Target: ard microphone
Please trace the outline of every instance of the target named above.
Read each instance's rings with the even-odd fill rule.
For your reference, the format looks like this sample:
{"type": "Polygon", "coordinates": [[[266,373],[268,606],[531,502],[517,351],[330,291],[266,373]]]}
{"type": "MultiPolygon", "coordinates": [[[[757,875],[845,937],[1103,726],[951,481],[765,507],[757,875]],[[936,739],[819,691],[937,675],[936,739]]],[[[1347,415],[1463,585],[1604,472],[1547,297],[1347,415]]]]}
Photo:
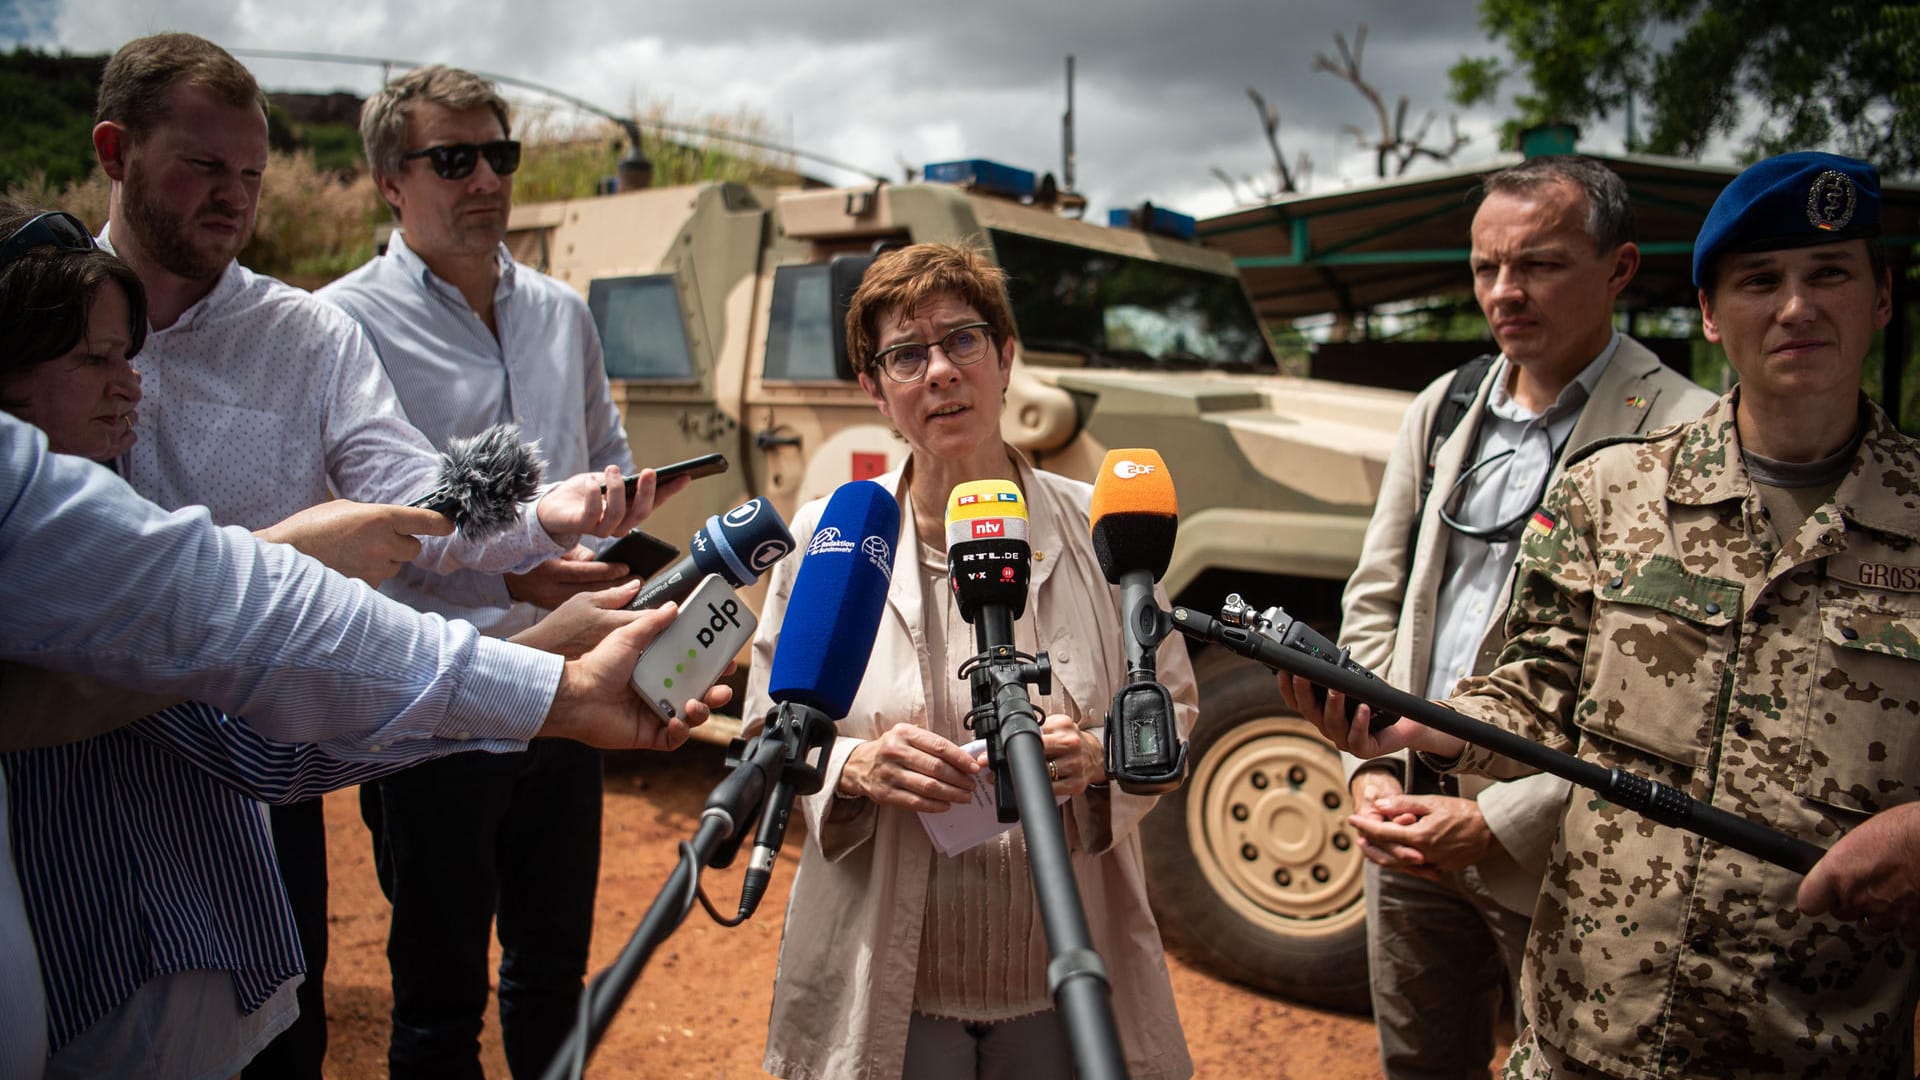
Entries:
{"type": "MultiPolygon", "coordinates": [[[[856,481],[837,488],[828,502],[796,574],[770,672],[768,691],[776,706],[760,739],[786,742],[790,748],[789,762],[800,762],[811,747],[830,745],[834,723],[846,716],[866,671],[885,604],[900,527],[900,508],[891,493],[872,481],[856,481]]],[[[784,769],[769,798],[743,883],[740,916],[745,919],[759,902],[786,830],[794,795],[816,792],[824,780],[824,759],[816,769],[784,769]]]]}
{"type": "Polygon", "coordinates": [[[545,461],[539,454],[537,441],[521,441],[517,424],[499,424],[474,436],[451,438],[441,456],[436,488],[407,505],[435,510],[451,518],[462,535],[470,540],[481,541],[504,531],[518,520],[519,504],[534,497],[545,473],[545,461]]]}
{"type": "Polygon", "coordinates": [[[1149,449],[1110,450],[1100,468],[1091,503],[1091,538],[1095,556],[1107,581],[1120,587],[1128,682],[1115,694],[1107,720],[1106,768],[1109,774],[1124,790],[1137,794],[1159,793],[1177,787],[1184,777],[1188,750],[1179,737],[1171,695],[1157,679],[1156,650],[1171,626],[1155,601],[1154,585],[1168,567],[1177,532],[1178,510],[1173,484],[1159,453],[1149,449]]]}
{"type": "Polygon", "coordinates": [[[736,589],[751,584],[794,548],[794,539],[768,499],[757,497],[721,515],[714,516],[689,539],[688,554],[650,580],[627,606],[626,610],[646,610],[685,600],[708,574],[718,574],[736,589]]]}

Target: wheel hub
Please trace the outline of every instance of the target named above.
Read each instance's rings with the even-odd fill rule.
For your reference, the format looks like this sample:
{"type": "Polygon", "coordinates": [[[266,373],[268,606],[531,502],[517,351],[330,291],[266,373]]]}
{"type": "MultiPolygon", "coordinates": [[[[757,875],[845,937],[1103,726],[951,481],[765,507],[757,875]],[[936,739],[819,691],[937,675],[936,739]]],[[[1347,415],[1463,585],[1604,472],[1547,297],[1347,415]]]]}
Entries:
{"type": "Polygon", "coordinates": [[[1352,812],[1338,758],[1302,719],[1269,716],[1238,725],[1211,751],[1193,778],[1188,802],[1188,827],[1202,870],[1216,891],[1249,920],[1293,934],[1302,933],[1302,923],[1322,922],[1330,933],[1365,915],[1357,900],[1363,888],[1363,863],[1346,817],[1352,812]]]}

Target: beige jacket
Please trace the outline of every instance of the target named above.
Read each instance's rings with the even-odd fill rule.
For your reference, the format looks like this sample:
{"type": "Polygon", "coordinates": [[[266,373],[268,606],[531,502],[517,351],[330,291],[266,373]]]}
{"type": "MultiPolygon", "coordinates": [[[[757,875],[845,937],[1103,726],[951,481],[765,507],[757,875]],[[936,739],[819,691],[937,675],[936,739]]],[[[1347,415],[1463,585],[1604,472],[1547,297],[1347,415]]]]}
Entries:
{"type": "MultiPolygon", "coordinates": [[[[1353,658],[1395,686],[1421,694],[1427,684],[1435,633],[1435,608],[1451,531],[1438,518],[1439,504],[1468,462],[1498,364],[1484,378],[1467,415],[1440,449],[1415,551],[1409,561],[1406,543],[1419,497],[1419,484],[1431,425],[1452,375],[1442,375],[1420,393],[1408,411],[1383,476],[1381,492],[1364,540],[1361,559],[1345,590],[1340,644],[1351,649],[1353,658]]],[[[1488,889],[1503,906],[1526,915],[1533,910],[1569,783],[1547,773],[1508,783],[1461,776],[1461,795],[1477,799],[1490,828],[1505,850],[1477,868],[1488,889]]],[[[1555,467],[1554,484],[1581,447],[1605,437],[1650,431],[1699,417],[1716,397],[1668,367],[1640,343],[1623,335],[1618,350],[1599,378],[1555,467]]],[[[1513,596],[1510,574],[1483,634],[1472,672],[1490,671],[1505,641],[1505,616],[1513,596]]],[[[1346,754],[1349,778],[1361,762],[1346,754]]],[[[1397,755],[1403,777],[1407,755],[1397,755]]]]}
{"type": "MultiPolygon", "coordinates": [[[[854,747],[902,721],[926,724],[926,681],[955,675],[925,670],[919,576],[912,566],[917,537],[910,501],[903,497],[899,552],[876,643],[850,714],[839,724],[822,791],[801,801],[808,834],[786,916],[764,1066],[778,1076],[798,1078],[898,1078],[902,1073],[931,861],[937,855],[915,814],[844,799],[830,819],[841,770],[854,747]]],[[[1193,1072],[1175,1006],[1157,925],[1148,907],[1137,824],[1156,802],[1111,788],[1090,790],[1060,808],[1091,938],[1109,973],[1114,1013],[1132,1077],[1185,1078],[1193,1072]]],[[[1018,482],[1031,507],[1031,600],[1015,631],[1023,648],[1030,632],[1053,659],[1054,693],[1034,700],[1041,712],[1071,714],[1085,728],[1098,728],[1125,671],[1116,592],[1100,574],[1088,541],[1090,486],[1022,465],[1018,482]]],[[[747,717],[765,716],[767,678],[798,562],[791,558],[774,567],[756,641],[746,701],[747,717]]],[[[1197,715],[1195,682],[1182,643],[1170,638],[1159,651],[1159,674],[1173,695],[1183,736],[1197,715]]],[[[824,507],[823,499],[800,509],[792,530],[803,551],[824,507]]],[[[903,496],[901,471],[876,481],[903,496]]],[[[955,679],[953,694],[965,702],[966,687],[955,679]]]]}

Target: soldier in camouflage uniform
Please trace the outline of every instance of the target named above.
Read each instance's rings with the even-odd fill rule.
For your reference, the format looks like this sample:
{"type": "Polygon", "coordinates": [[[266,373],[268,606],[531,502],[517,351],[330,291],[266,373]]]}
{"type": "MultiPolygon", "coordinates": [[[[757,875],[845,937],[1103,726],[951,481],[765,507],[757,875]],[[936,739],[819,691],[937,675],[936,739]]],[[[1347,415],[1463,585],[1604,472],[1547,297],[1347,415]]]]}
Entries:
{"type": "MultiPolygon", "coordinates": [[[[1695,247],[1706,336],[1723,346],[1742,382],[1700,420],[1602,449],[1571,465],[1526,537],[1500,668],[1463,684],[1448,705],[1592,761],[1643,773],[1721,808],[1825,848],[1867,822],[1877,841],[1843,868],[1817,867],[1800,907],[1801,876],[1576,790],[1566,810],[1528,944],[1522,994],[1528,1024],[1507,1064],[1507,1076],[1911,1077],[1918,978],[1911,944],[1916,920],[1912,861],[1920,814],[1920,448],[1859,392],[1861,367],[1874,333],[1891,317],[1890,282],[1878,241],[1878,176],[1866,163],[1824,154],[1787,154],[1746,170],[1718,198],[1695,247]],[[1830,907],[1861,922],[1808,913],[1830,907]]],[[[1364,707],[1350,726],[1335,692],[1315,719],[1336,742],[1365,757],[1411,745],[1436,766],[1508,777],[1521,766],[1407,720],[1371,737],[1364,707]]]]}

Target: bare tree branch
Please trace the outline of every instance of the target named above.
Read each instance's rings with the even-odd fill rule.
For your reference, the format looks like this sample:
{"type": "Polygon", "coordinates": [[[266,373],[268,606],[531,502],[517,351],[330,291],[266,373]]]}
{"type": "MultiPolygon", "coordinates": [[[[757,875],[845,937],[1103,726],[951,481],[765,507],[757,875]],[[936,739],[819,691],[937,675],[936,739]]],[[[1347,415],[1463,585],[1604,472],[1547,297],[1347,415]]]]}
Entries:
{"type": "Polygon", "coordinates": [[[1372,107],[1379,124],[1380,134],[1377,139],[1370,138],[1353,125],[1343,126],[1343,131],[1352,133],[1361,147],[1375,153],[1377,177],[1404,175],[1414,160],[1425,156],[1445,164],[1469,140],[1458,131],[1457,115],[1450,117],[1451,143],[1444,149],[1426,145],[1426,136],[1436,115],[1429,111],[1411,137],[1406,131],[1410,102],[1406,95],[1399,96],[1390,117],[1384,96],[1363,76],[1362,65],[1367,26],[1360,24],[1350,46],[1344,34],[1336,32],[1334,36],[1339,59],[1335,59],[1324,52],[1316,53],[1313,71],[1331,74],[1354,86],[1372,107]]]}

